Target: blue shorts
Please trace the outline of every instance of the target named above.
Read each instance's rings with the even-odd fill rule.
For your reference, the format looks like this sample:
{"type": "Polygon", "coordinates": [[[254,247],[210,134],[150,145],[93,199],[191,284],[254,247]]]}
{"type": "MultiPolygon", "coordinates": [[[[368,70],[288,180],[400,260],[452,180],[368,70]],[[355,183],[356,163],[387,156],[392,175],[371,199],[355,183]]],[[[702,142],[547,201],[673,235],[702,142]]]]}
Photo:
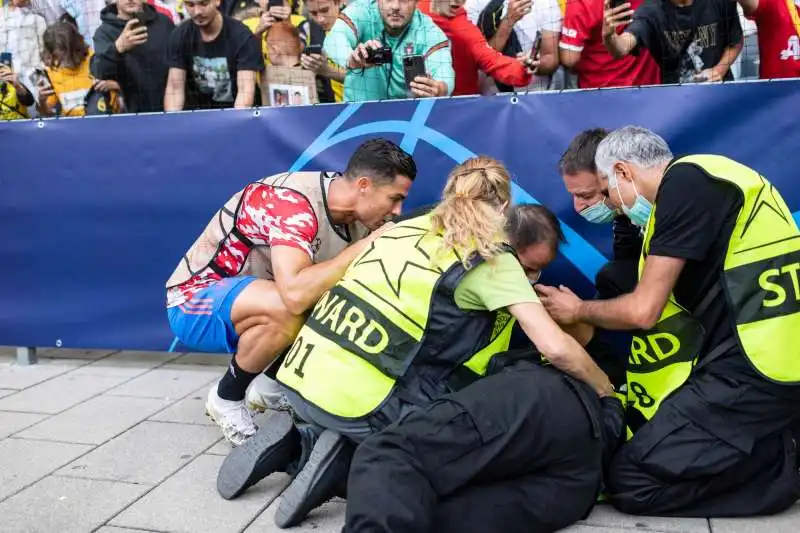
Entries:
{"type": "Polygon", "coordinates": [[[244,288],[257,279],[253,276],[242,276],[223,279],[199,291],[187,302],[167,309],[168,319],[172,330],[179,341],[194,351],[216,353],[235,353],[239,338],[231,319],[231,311],[233,303],[244,288]]]}

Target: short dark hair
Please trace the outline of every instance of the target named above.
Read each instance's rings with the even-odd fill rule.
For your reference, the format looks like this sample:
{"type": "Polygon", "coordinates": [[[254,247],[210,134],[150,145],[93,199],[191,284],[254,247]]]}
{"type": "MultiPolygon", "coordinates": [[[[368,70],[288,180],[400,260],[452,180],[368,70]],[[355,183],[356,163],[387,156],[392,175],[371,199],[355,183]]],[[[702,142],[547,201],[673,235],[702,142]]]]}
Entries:
{"type": "Polygon", "coordinates": [[[608,130],[601,128],[595,128],[586,130],[577,135],[570,143],[567,149],[562,155],[559,161],[559,170],[562,175],[573,175],[579,172],[584,171],[596,173],[595,155],[599,144],[609,133],[608,130]]]}
{"type": "Polygon", "coordinates": [[[517,251],[521,251],[530,246],[541,243],[547,243],[555,249],[562,243],[566,243],[566,239],[558,219],[555,214],[546,207],[539,204],[518,204],[511,207],[507,216],[506,231],[510,245],[517,251]]]}
{"type": "Polygon", "coordinates": [[[411,155],[394,143],[385,139],[377,138],[366,141],[359,146],[351,157],[344,174],[350,179],[354,179],[360,176],[368,176],[374,181],[381,183],[392,183],[398,174],[404,176],[413,181],[417,173],[416,165],[411,155]]]}

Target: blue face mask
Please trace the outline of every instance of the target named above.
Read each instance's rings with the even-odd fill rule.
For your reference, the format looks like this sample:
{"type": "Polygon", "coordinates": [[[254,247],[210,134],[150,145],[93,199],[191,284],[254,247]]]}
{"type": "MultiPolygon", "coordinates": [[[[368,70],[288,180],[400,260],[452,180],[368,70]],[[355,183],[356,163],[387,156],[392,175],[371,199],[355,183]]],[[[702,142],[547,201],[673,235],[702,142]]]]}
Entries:
{"type": "Polygon", "coordinates": [[[616,215],[615,211],[607,206],[603,200],[582,210],[579,213],[584,219],[591,223],[600,224],[610,223],[616,215]]]}
{"type": "Polygon", "coordinates": [[[634,204],[631,208],[627,207],[622,199],[621,194],[617,186],[616,176],[609,176],[609,188],[613,188],[617,190],[623,212],[627,215],[633,224],[643,228],[647,225],[652,209],[652,204],[637,192],[636,185],[632,183],[636,197],[634,204]]]}

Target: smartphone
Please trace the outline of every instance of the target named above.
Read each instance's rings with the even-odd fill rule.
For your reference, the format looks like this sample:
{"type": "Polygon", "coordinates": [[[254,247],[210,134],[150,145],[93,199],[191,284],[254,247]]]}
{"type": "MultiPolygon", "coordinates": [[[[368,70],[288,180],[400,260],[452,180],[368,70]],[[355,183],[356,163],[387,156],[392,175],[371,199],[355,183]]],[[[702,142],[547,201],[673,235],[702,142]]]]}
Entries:
{"type": "Polygon", "coordinates": [[[268,0],[267,9],[271,8],[272,7],[282,7],[284,4],[284,0],[268,0]]]}
{"type": "Polygon", "coordinates": [[[146,26],[145,16],[144,11],[138,11],[133,14],[134,18],[138,21],[138,24],[142,26],[146,26]]]}
{"type": "Polygon", "coordinates": [[[610,9],[614,9],[620,6],[625,3],[631,1],[629,0],[610,0],[610,9]]]}
{"type": "Polygon", "coordinates": [[[410,83],[418,76],[425,76],[427,75],[425,67],[424,56],[420,55],[408,55],[403,57],[403,64],[406,92],[407,96],[410,98],[414,96],[413,92],[411,90],[410,83]]]}
{"type": "Polygon", "coordinates": [[[543,36],[542,31],[537,31],[532,48],[530,54],[529,58],[533,61],[539,61],[541,54],[541,47],[543,36]]]}
{"type": "Polygon", "coordinates": [[[9,52],[4,52],[0,53],[0,64],[7,66],[9,69],[13,69],[13,55],[9,52]]]}
{"type": "Polygon", "coordinates": [[[35,68],[31,73],[29,78],[32,85],[40,89],[52,90],[52,84],[46,71],[40,68],[35,68]]]}
{"type": "Polygon", "coordinates": [[[313,54],[322,55],[323,50],[323,46],[320,44],[309,44],[305,49],[304,53],[307,54],[313,54]]]}

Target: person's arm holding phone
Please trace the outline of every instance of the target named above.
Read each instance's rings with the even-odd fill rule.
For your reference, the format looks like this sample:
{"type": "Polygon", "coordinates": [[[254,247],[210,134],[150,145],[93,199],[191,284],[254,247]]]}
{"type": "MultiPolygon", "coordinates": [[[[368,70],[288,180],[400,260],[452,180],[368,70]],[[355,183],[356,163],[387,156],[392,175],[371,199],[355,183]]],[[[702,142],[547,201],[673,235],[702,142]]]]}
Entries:
{"type": "Polygon", "coordinates": [[[410,84],[411,91],[418,97],[440,97],[452,94],[455,84],[455,73],[453,68],[450,42],[442,30],[428,18],[427,20],[430,24],[429,28],[421,30],[428,40],[428,47],[423,57],[426,76],[416,76],[410,84]]]}
{"type": "Polygon", "coordinates": [[[504,49],[513,31],[514,25],[518,22],[532,10],[532,0],[508,0],[507,11],[497,28],[495,34],[488,40],[491,47],[500,52],[504,49]]]}
{"type": "Polygon", "coordinates": [[[624,31],[619,35],[616,30],[621,27],[625,27],[631,24],[634,12],[631,8],[630,2],[620,2],[620,0],[604,0],[603,14],[602,33],[603,41],[606,48],[613,57],[618,59],[626,56],[634,50],[639,43],[636,35],[629,31],[624,31]]]}
{"type": "Polygon", "coordinates": [[[304,68],[313,72],[319,76],[340,82],[344,81],[346,71],[329,62],[324,54],[322,44],[319,45],[312,45],[308,46],[300,58],[301,64],[304,68]]]}

